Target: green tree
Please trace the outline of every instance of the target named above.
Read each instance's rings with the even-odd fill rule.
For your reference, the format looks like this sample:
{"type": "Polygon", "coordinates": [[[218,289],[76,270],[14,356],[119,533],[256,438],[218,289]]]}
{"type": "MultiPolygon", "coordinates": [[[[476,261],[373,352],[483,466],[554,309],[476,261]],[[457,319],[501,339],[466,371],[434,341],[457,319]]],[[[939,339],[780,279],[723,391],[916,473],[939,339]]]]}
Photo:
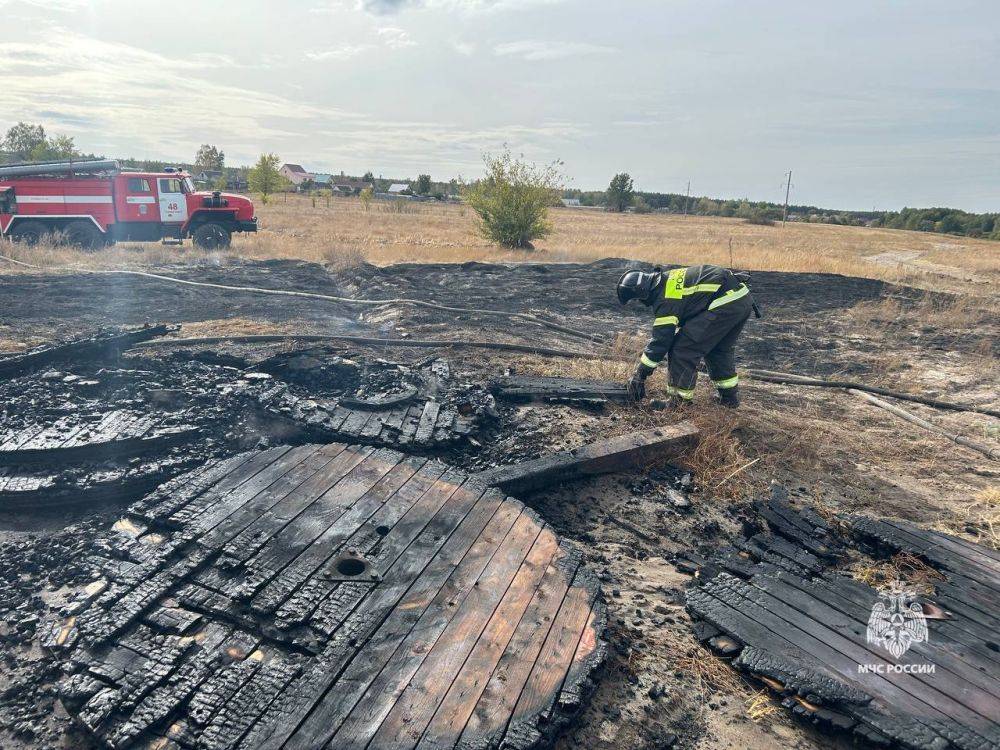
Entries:
{"type": "Polygon", "coordinates": [[[284,187],[287,181],[279,172],[280,157],[272,153],[261,155],[255,165],[250,171],[248,180],[251,191],[259,193],[263,204],[267,204],[270,195],[284,187]]]}
{"type": "Polygon", "coordinates": [[[547,208],[558,200],[563,180],[560,170],[561,163],[557,162],[541,167],[527,163],[511,154],[508,148],[498,155],[484,155],[486,176],[465,190],[465,200],[479,217],[479,230],[484,237],[504,247],[533,249],[532,240],[547,237],[553,230],[547,214],[547,208]]]}
{"type": "Polygon", "coordinates": [[[0,146],[5,151],[9,152],[15,161],[28,160],[35,149],[46,146],[48,142],[43,125],[27,123],[21,121],[8,130],[0,146]]]}
{"type": "Polygon", "coordinates": [[[372,183],[375,181],[375,177],[371,171],[367,171],[362,178],[363,182],[372,183]]]}
{"type": "Polygon", "coordinates": [[[417,179],[415,189],[414,187],[414,192],[419,195],[427,195],[431,189],[431,179],[430,175],[424,174],[420,174],[417,179]]]}
{"type": "Polygon", "coordinates": [[[42,161],[62,159],[68,159],[80,155],[74,144],[73,138],[65,135],[58,135],[51,138],[47,138],[44,142],[37,145],[32,149],[29,155],[29,159],[33,161],[42,161]]]}
{"type": "Polygon", "coordinates": [[[623,212],[631,205],[634,195],[634,190],[633,181],[628,173],[619,173],[613,177],[606,192],[606,204],[609,211],[618,212],[623,212]]]}
{"type": "Polygon", "coordinates": [[[225,157],[224,152],[213,145],[202,144],[197,151],[194,164],[196,169],[201,170],[222,170],[224,167],[225,157]]]}

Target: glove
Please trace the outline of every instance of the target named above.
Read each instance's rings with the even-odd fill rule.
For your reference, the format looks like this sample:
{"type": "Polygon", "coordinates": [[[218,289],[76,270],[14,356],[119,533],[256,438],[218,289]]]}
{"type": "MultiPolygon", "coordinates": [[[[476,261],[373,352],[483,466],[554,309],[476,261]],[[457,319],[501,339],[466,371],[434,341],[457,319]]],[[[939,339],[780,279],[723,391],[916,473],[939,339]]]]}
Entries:
{"type": "Polygon", "coordinates": [[[645,398],[646,393],[645,384],[645,377],[641,372],[637,371],[628,382],[626,386],[627,393],[630,399],[634,401],[639,401],[645,398]]]}

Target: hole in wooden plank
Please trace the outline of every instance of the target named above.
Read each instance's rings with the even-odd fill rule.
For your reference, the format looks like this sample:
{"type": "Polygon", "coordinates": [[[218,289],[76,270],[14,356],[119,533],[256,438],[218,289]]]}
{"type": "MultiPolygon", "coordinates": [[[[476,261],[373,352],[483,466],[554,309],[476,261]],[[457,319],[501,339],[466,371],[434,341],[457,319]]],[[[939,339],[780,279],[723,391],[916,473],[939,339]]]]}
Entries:
{"type": "Polygon", "coordinates": [[[389,533],[390,529],[387,525],[380,525],[375,528],[376,533],[380,536],[385,536],[389,533]]]}
{"type": "Polygon", "coordinates": [[[358,576],[364,573],[367,568],[367,564],[363,560],[348,557],[338,561],[336,565],[336,569],[339,574],[345,576],[358,576]]]}

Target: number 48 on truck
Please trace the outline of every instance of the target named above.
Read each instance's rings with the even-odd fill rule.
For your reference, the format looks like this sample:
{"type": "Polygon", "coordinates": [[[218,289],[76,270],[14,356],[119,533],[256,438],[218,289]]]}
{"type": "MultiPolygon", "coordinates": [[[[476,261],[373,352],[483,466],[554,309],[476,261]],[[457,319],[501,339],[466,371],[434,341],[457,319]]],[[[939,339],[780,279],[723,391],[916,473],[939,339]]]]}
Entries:
{"type": "Polygon", "coordinates": [[[113,160],[76,162],[64,161],[0,166],[0,235],[13,241],[33,245],[49,235],[88,250],[110,245],[118,241],[160,241],[177,244],[190,237],[198,247],[211,250],[228,247],[234,232],[257,232],[257,222],[252,201],[247,197],[215,191],[197,191],[188,173],[170,167],[159,172],[125,171],[113,160]]]}

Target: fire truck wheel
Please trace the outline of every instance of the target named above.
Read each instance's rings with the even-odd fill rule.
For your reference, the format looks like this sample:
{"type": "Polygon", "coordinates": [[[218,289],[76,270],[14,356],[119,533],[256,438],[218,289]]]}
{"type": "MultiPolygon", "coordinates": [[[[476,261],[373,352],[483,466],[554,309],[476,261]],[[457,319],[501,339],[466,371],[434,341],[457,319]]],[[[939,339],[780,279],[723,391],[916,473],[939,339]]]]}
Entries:
{"type": "Polygon", "coordinates": [[[209,222],[199,226],[193,231],[192,236],[195,245],[204,250],[214,250],[229,247],[231,240],[231,235],[224,227],[217,223],[209,222]]]}
{"type": "Polygon", "coordinates": [[[34,221],[29,221],[25,222],[20,222],[11,233],[11,237],[13,241],[25,244],[31,246],[37,245],[48,232],[47,227],[40,222],[34,221]]]}
{"type": "Polygon", "coordinates": [[[84,221],[74,221],[67,225],[65,232],[67,243],[85,250],[93,250],[97,248],[101,241],[101,236],[99,232],[92,222],[84,221]]]}

